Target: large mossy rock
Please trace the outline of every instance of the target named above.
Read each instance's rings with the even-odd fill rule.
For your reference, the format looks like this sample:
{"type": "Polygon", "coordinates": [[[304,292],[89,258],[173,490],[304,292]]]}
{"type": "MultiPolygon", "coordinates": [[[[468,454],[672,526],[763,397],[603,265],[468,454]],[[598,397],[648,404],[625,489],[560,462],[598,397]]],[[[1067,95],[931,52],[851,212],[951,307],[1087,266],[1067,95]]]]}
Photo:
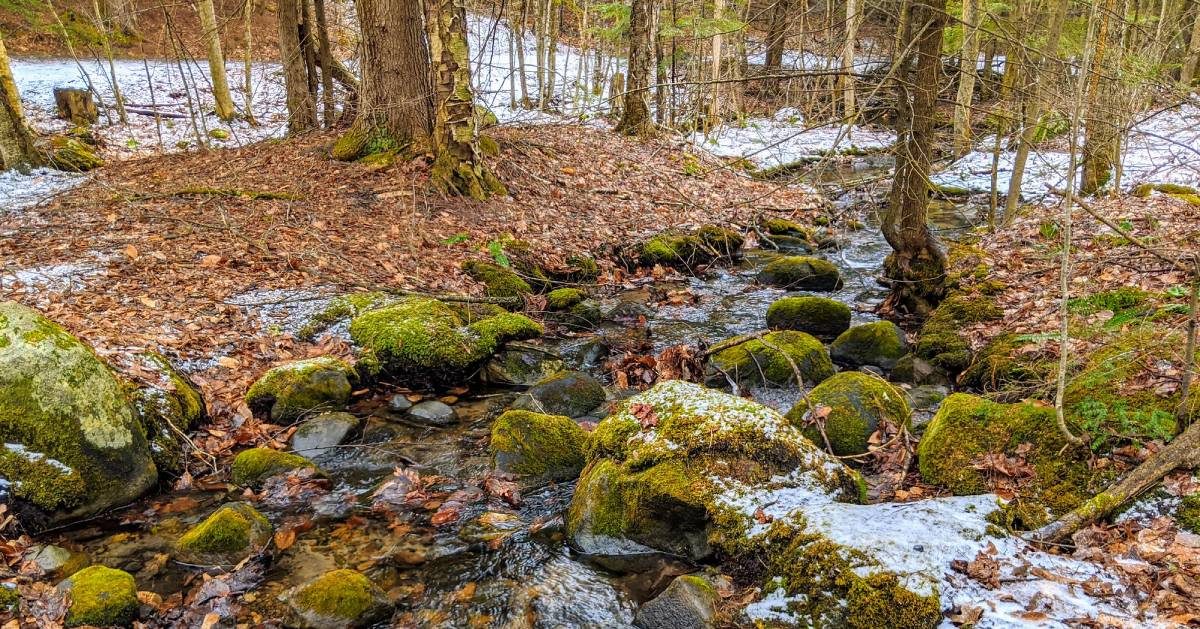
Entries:
{"type": "Polygon", "coordinates": [[[18,510],[27,515],[26,526],[68,521],[132,501],[152,487],[158,478],[146,438],[121,383],[89,347],[35,311],[14,302],[0,303],[0,440],[0,474],[9,498],[16,499],[18,510]]]}
{"type": "Polygon", "coordinates": [[[1018,495],[1007,511],[1010,525],[1022,527],[1036,527],[1073,508],[1102,489],[1109,476],[1102,470],[1090,470],[1088,463],[1091,454],[1086,447],[1069,443],[1058,428],[1053,407],[1029,403],[1001,404],[968,394],[957,393],[946,398],[928,425],[918,447],[919,469],[924,480],[947,488],[956,495],[982,494],[990,490],[989,465],[1002,456],[1032,473],[1031,477],[1021,479],[1018,495]]]}
{"type": "Polygon", "coordinates": [[[248,557],[265,549],[273,534],[273,528],[268,519],[247,503],[236,502],[223,505],[203,521],[197,524],[181,536],[176,543],[176,553],[184,562],[206,565],[233,565],[248,557]]]}
{"type": "Polygon", "coordinates": [[[684,575],[674,579],[666,589],[639,609],[635,619],[635,626],[641,629],[709,629],[716,627],[717,607],[721,600],[714,586],[701,576],[693,575],[684,575]]]}
{"type": "Polygon", "coordinates": [[[966,293],[960,292],[951,295],[938,306],[923,325],[917,336],[915,354],[937,368],[944,370],[954,377],[970,365],[972,357],[969,341],[960,333],[962,328],[971,324],[998,319],[1003,315],[990,296],[977,293],[966,293]]]}
{"type": "Polygon", "coordinates": [[[364,360],[397,378],[420,380],[451,380],[463,377],[495,353],[503,342],[534,338],[542,333],[542,326],[521,315],[503,312],[475,319],[465,316],[471,314],[434,299],[421,297],[408,297],[388,306],[363,313],[352,320],[349,328],[351,339],[365,352],[364,360]]]}
{"type": "Polygon", "coordinates": [[[524,484],[533,485],[574,480],[583,468],[588,435],[574,420],[564,416],[549,415],[519,410],[506,411],[492,425],[490,448],[494,467],[503,472],[520,475],[524,484]]]}
{"type": "Polygon", "coordinates": [[[135,578],[127,572],[102,566],[92,566],[79,571],[59,585],[59,589],[67,593],[71,601],[65,623],[67,627],[92,626],[100,627],[117,626],[129,626],[137,616],[139,605],[135,578]]]}
{"type": "Polygon", "coordinates": [[[523,295],[534,292],[530,284],[512,269],[495,264],[476,260],[470,260],[463,263],[462,268],[471,278],[485,285],[485,292],[489,297],[500,298],[519,298],[523,295]]]}
{"type": "Polygon", "coordinates": [[[840,456],[855,455],[867,452],[871,435],[879,428],[880,422],[885,420],[897,429],[908,424],[911,413],[904,392],[878,377],[862,372],[839,372],[815,387],[807,396],[807,403],[803,400],[795,405],[786,415],[791,422],[802,429],[804,435],[814,443],[824,446],[826,438],[834,454],[840,456]],[[826,406],[829,410],[823,420],[813,420],[809,405],[815,410],[826,406]],[[818,427],[815,421],[821,421],[824,426],[818,427]]]}
{"type": "Polygon", "coordinates": [[[505,346],[486,362],[481,372],[482,378],[488,383],[506,386],[531,386],[543,379],[563,370],[565,364],[561,357],[553,352],[540,346],[517,342],[505,343],[505,346]]]}
{"type": "Polygon", "coordinates": [[[246,403],[254,412],[264,414],[274,421],[287,421],[323,411],[340,410],[348,403],[357,374],[353,366],[335,357],[324,356],[294,361],[271,368],[252,384],[246,394],[246,403]]]}
{"type": "Polygon", "coordinates": [[[844,303],[828,298],[811,296],[785,297],[774,302],[769,306],[766,317],[767,327],[773,330],[788,330],[804,332],[821,339],[831,340],[850,328],[851,314],[850,308],[844,303]]]}
{"type": "Polygon", "coordinates": [[[153,460],[161,476],[178,477],[183,473],[186,459],[184,436],[199,426],[206,416],[206,405],[200,390],[192,380],[178,370],[161,354],[151,353],[139,357],[143,372],[151,382],[135,388],[130,395],[134,410],[147,436],[153,460]]]}
{"type": "Polygon", "coordinates": [[[284,452],[264,447],[258,447],[245,450],[239,453],[235,458],[231,466],[231,478],[235,484],[251,487],[259,487],[268,477],[298,469],[317,468],[308,458],[296,454],[284,452]]]}
{"type": "Polygon", "coordinates": [[[829,349],[831,359],[837,364],[851,368],[874,366],[890,371],[899,359],[909,352],[903,331],[895,324],[889,321],[880,321],[855,326],[840,334],[831,345],[829,349]]]}
{"type": "Polygon", "coordinates": [[[699,265],[709,264],[720,258],[737,258],[745,239],[741,234],[732,230],[713,225],[707,225],[694,232],[669,231],[658,234],[641,244],[637,262],[645,266],[661,265],[684,269],[689,269],[699,265]]]}
{"type": "Polygon", "coordinates": [[[761,269],[757,275],[757,281],[766,285],[792,290],[830,291],[840,289],[843,284],[837,267],[829,262],[818,258],[803,256],[785,256],[773,260],[761,269]]]}
{"type": "Polygon", "coordinates": [[[517,398],[512,405],[513,409],[530,411],[552,415],[561,415],[569,417],[583,417],[604,403],[606,399],[606,393],[602,384],[595,378],[587,373],[574,371],[562,371],[538,382],[517,398]]]}
{"type": "Polygon", "coordinates": [[[835,459],[819,450],[777,412],[751,401],[681,381],[666,381],[625,401],[618,411],[605,419],[594,430],[585,468],[578,484],[567,516],[567,534],[572,544],[582,552],[605,557],[659,551],[699,559],[730,549],[745,537],[740,525],[726,527],[728,514],[714,501],[727,483],[794,483],[842,500],[858,501],[862,496],[861,478],[835,459]]]}
{"type": "Polygon", "coordinates": [[[708,380],[710,386],[719,386],[727,383],[726,377],[731,378],[740,386],[768,385],[783,386],[796,381],[796,371],[792,364],[799,370],[806,386],[811,386],[824,380],[834,373],[833,365],[825,348],[819,340],[806,333],[791,331],[781,331],[765,334],[762,339],[752,338],[717,352],[711,358],[712,363],[708,380]]]}
{"type": "Polygon", "coordinates": [[[360,572],[348,569],[340,569],[328,572],[292,590],[286,598],[294,617],[289,625],[309,629],[350,629],[369,626],[386,618],[391,607],[383,591],[360,572]]]}

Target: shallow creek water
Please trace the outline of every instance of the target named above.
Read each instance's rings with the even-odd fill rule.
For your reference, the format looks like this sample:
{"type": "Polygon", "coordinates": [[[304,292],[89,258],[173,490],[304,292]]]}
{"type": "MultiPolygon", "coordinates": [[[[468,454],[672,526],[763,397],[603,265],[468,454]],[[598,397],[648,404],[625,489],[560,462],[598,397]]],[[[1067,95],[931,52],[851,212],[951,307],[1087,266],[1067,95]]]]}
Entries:
{"type": "MultiPolygon", "coordinates": [[[[635,576],[619,576],[576,556],[562,541],[561,515],[569,503],[574,485],[564,484],[522,494],[522,503],[514,508],[497,499],[467,500],[456,523],[434,528],[423,518],[371,516],[369,494],[399,466],[415,469],[424,478],[436,477],[429,490],[447,492],[477,488],[490,469],[485,445],[491,422],[516,395],[512,390],[474,389],[453,405],[462,421],[447,429],[406,424],[388,411],[386,391],[350,410],[367,420],[361,438],[318,460],[332,481],[333,491],[314,496],[301,493],[285,504],[266,502],[255,505],[279,528],[300,527],[294,544],[274,557],[261,581],[242,602],[265,618],[285,617],[281,594],[330,569],[349,567],[365,571],[399,604],[391,626],[442,627],[630,627],[638,604],[656,593],[682,567],[663,563],[635,576]]],[[[49,536],[45,540],[87,553],[92,561],[127,570],[136,576],[140,588],[166,596],[184,589],[198,577],[198,569],[169,559],[174,539],[222,503],[246,498],[236,489],[164,494],[107,518],[49,536]]],[[[678,343],[712,342],[762,328],[768,305],[786,293],[753,284],[754,272],[778,253],[757,248],[735,266],[716,269],[705,275],[655,285],[657,289],[689,291],[695,304],[658,306],[646,320],[655,350],[678,343]]],[[[848,194],[834,202],[837,212],[866,220],[866,229],[841,233],[842,246],[817,253],[839,265],[846,286],[830,296],[850,304],[856,323],[876,319],[870,310],[885,295],[874,279],[887,249],[870,210],[878,201],[878,192],[848,194]]],[[[568,367],[597,372],[598,366],[586,350],[590,336],[546,342],[564,355],[568,367]]],[[[799,394],[776,390],[753,392],[760,401],[785,411],[799,394]]],[[[951,209],[936,220],[946,230],[969,226],[962,212],[951,209]]],[[[620,300],[647,303],[647,289],[622,292],[605,300],[610,309],[620,300]]],[[[621,332],[620,324],[606,324],[605,333],[621,332]]],[[[861,177],[864,168],[850,170],[861,177]]]]}

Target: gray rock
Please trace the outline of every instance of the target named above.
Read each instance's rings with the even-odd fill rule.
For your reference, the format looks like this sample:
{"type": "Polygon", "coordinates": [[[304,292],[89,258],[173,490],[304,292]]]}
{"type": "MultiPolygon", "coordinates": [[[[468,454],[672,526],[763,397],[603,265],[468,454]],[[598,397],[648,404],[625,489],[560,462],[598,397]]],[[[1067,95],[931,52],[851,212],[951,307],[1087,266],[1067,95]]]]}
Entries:
{"type": "Polygon", "coordinates": [[[404,413],[412,408],[413,404],[405,395],[399,394],[395,394],[389,399],[388,406],[389,411],[396,413],[404,413]]]}
{"type": "Polygon", "coordinates": [[[540,381],[514,401],[512,408],[551,415],[560,415],[574,418],[584,416],[605,402],[607,396],[603,386],[597,379],[583,372],[563,371],[540,381]]]}
{"type": "Polygon", "coordinates": [[[635,626],[641,629],[707,629],[715,626],[716,607],[718,596],[714,587],[703,577],[692,575],[678,577],[659,595],[642,606],[635,617],[635,626]]]}
{"type": "Polygon", "coordinates": [[[66,578],[87,566],[91,562],[86,554],[69,550],[57,545],[48,544],[34,546],[27,550],[24,556],[24,560],[35,562],[42,573],[53,580],[58,580],[66,578]]]}
{"type": "Polygon", "coordinates": [[[564,363],[558,355],[546,349],[533,345],[515,342],[506,344],[505,348],[493,356],[485,365],[482,372],[483,379],[487,382],[505,386],[531,386],[541,380],[563,369],[564,363]]]}
{"type": "Polygon", "coordinates": [[[950,388],[943,385],[920,385],[906,391],[908,397],[912,408],[919,410],[934,410],[950,393],[950,388]]]}
{"type": "Polygon", "coordinates": [[[445,403],[435,400],[427,400],[414,405],[407,413],[408,418],[417,422],[440,427],[450,425],[458,421],[458,416],[455,410],[445,403]]]}
{"type": "Polygon", "coordinates": [[[912,353],[909,353],[897,360],[891,371],[890,380],[917,385],[926,385],[949,386],[951,382],[946,372],[912,353]]]}
{"type": "Polygon", "coordinates": [[[360,426],[359,419],[347,412],[326,412],[306,421],[296,430],[290,441],[290,447],[297,454],[313,460],[329,457],[336,453],[336,446],[346,442],[360,426]]]}
{"type": "Polygon", "coordinates": [[[908,346],[903,331],[895,324],[889,321],[880,321],[855,326],[838,336],[829,348],[830,358],[836,363],[848,368],[858,368],[870,365],[889,371],[895,366],[898,360],[908,353],[908,346]]]}
{"type": "Polygon", "coordinates": [[[292,612],[291,626],[309,629],[350,629],[369,626],[387,617],[390,612],[391,606],[383,592],[363,574],[353,570],[342,569],[331,571],[290,591],[285,598],[292,612]]]}

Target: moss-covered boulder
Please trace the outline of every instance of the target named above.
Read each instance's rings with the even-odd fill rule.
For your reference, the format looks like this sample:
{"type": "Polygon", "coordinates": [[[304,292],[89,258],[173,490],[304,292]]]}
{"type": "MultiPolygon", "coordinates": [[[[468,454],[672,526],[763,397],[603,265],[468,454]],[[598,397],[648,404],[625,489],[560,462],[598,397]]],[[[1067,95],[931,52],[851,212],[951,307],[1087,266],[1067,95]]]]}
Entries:
{"type": "Polygon", "coordinates": [[[234,483],[245,486],[258,487],[269,477],[298,469],[311,468],[317,467],[311,461],[299,455],[263,447],[244,450],[235,457],[231,467],[231,477],[234,483]]]}
{"type": "Polygon", "coordinates": [[[572,417],[583,417],[604,403],[607,396],[603,386],[597,379],[584,372],[562,371],[538,382],[517,398],[512,405],[512,409],[572,417]]]}
{"type": "Polygon", "coordinates": [[[873,366],[888,370],[892,369],[900,358],[908,353],[908,345],[903,332],[897,325],[889,321],[881,321],[855,326],[840,334],[829,347],[831,359],[837,364],[851,368],[873,366]]]}
{"type": "Polygon", "coordinates": [[[858,501],[861,496],[860,478],[836,460],[820,451],[778,413],[751,401],[681,381],[665,381],[625,401],[617,411],[602,421],[593,432],[587,460],[567,516],[567,534],[572,544],[582,552],[598,555],[621,555],[660,551],[700,559],[733,548],[746,538],[740,526],[725,527],[724,511],[714,501],[728,483],[794,483],[842,500],[858,501]]]}
{"type": "Polygon", "coordinates": [[[90,626],[102,627],[113,626],[129,626],[136,619],[138,611],[137,587],[134,577],[125,571],[99,566],[93,566],[79,571],[59,585],[59,589],[67,593],[71,601],[65,623],[67,627],[90,626]]]}
{"type": "Polygon", "coordinates": [[[815,230],[786,219],[776,218],[767,218],[760,223],[760,228],[766,232],[767,237],[773,245],[783,252],[806,253],[818,249],[815,230]]]}
{"type": "Polygon", "coordinates": [[[918,385],[949,386],[951,383],[945,371],[934,366],[924,359],[917,356],[912,351],[898,359],[889,373],[889,379],[894,382],[918,385]]]}
{"type": "Polygon", "coordinates": [[[342,410],[350,399],[353,382],[358,378],[354,367],[339,359],[327,356],[289,362],[272,368],[251,385],[246,394],[246,403],[254,412],[268,416],[272,421],[288,421],[321,411],[342,410]]]}
{"type": "Polygon", "coordinates": [[[519,410],[511,410],[503,414],[493,422],[490,445],[494,469],[508,473],[520,475],[524,484],[533,485],[574,480],[583,468],[588,435],[574,420],[564,416],[549,415],[519,410]]]}
{"type": "Polygon", "coordinates": [[[497,351],[503,342],[534,338],[542,333],[542,326],[521,315],[503,312],[477,318],[462,316],[472,314],[458,311],[435,299],[420,297],[408,297],[388,306],[363,313],[352,320],[349,329],[352,340],[362,349],[365,361],[399,379],[433,381],[458,379],[469,373],[497,351]]]}
{"type": "Polygon", "coordinates": [[[96,155],[94,148],[74,138],[66,136],[56,136],[50,139],[49,163],[56,169],[69,172],[87,172],[103,165],[104,161],[96,155]]]}
{"type": "Polygon", "coordinates": [[[657,596],[644,604],[638,611],[635,624],[640,629],[711,629],[716,627],[717,607],[721,600],[714,586],[701,575],[683,575],[675,578],[666,589],[657,596]]]}
{"type": "Polygon", "coordinates": [[[803,378],[805,386],[810,386],[826,379],[834,373],[833,365],[825,348],[820,341],[807,333],[791,331],[780,331],[766,334],[761,338],[749,338],[745,341],[719,351],[712,356],[708,381],[711,386],[725,385],[730,378],[740,386],[769,385],[782,386],[796,381],[796,371],[793,367],[793,362],[803,378]]]}
{"type": "Polygon", "coordinates": [[[533,289],[527,281],[510,268],[491,263],[474,260],[467,260],[462,265],[462,269],[473,279],[485,285],[485,292],[489,297],[502,298],[518,298],[523,295],[532,293],[533,289]]]}
{"type": "Polygon", "coordinates": [[[247,503],[237,502],[221,506],[207,518],[184,533],[176,542],[176,554],[183,562],[206,565],[232,565],[265,549],[273,534],[273,528],[268,519],[247,503]]]}
{"type": "Polygon", "coordinates": [[[740,257],[745,238],[740,232],[727,228],[714,225],[706,225],[697,230],[696,235],[706,247],[710,251],[718,257],[732,259],[740,257]]]}
{"type": "Polygon", "coordinates": [[[130,394],[134,410],[148,438],[152,458],[160,475],[173,478],[183,474],[186,454],[186,443],[183,436],[199,426],[206,416],[206,405],[198,387],[192,380],[178,370],[161,354],[150,353],[140,356],[141,371],[149,381],[133,389],[130,394]]]}
{"type": "Polygon", "coordinates": [[[542,380],[563,370],[564,362],[559,355],[541,346],[518,342],[505,343],[507,344],[486,362],[481,372],[482,378],[489,383],[507,386],[531,386],[542,380]]]}
{"type": "Polygon", "coordinates": [[[646,266],[660,265],[684,269],[712,262],[715,257],[701,238],[693,234],[670,232],[664,232],[649,239],[640,246],[639,264],[646,266]]]}
{"type": "Polygon", "coordinates": [[[907,425],[911,414],[904,392],[878,377],[862,372],[840,372],[821,383],[808,394],[807,399],[796,404],[786,415],[787,419],[802,430],[803,434],[814,443],[823,446],[827,443],[835,455],[841,456],[862,454],[868,451],[869,439],[884,420],[896,429],[907,425]],[[822,419],[815,419],[813,411],[824,407],[829,409],[822,419]]]}
{"type": "Polygon", "coordinates": [[[86,345],[32,309],[13,302],[0,303],[0,446],[0,478],[7,480],[5,501],[14,501],[26,527],[64,522],[132,501],[154,485],[158,476],[146,438],[123,388],[105,363],[86,345]]]}
{"type": "Polygon", "coordinates": [[[792,290],[830,291],[840,289],[843,285],[840,273],[835,265],[822,259],[805,256],[785,256],[773,260],[761,269],[755,278],[762,284],[792,290]]]}
{"type": "Polygon", "coordinates": [[[603,316],[597,302],[589,299],[584,291],[574,288],[558,288],[547,294],[547,307],[546,320],[571,329],[586,330],[594,328],[603,316]]]}
{"type": "Polygon", "coordinates": [[[957,393],[946,398],[928,425],[918,447],[919,469],[924,480],[947,488],[956,495],[978,494],[990,491],[989,464],[1002,455],[1032,474],[1027,478],[1016,479],[1020,486],[1017,496],[1008,510],[1008,525],[1035,528],[1073,508],[1102,489],[1107,479],[1103,470],[1093,471],[1088,464],[1090,453],[1086,447],[1070,443],[1058,429],[1054,408],[1031,403],[1001,404],[968,394],[957,393]]]}
{"type": "Polygon", "coordinates": [[[315,579],[292,590],[287,596],[287,603],[293,614],[293,624],[304,629],[349,629],[369,626],[386,618],[391,607],[383,591],[360,572],[348,569],[340,569],[328,572],[315,579]]]}
{"type": "Polygon", "coordinates": [[[828,298],[812,296],[784,297],[774,302],[769,306],[766,317],[767,327],[773,330],[790,330],[808,333],[818,338],[831,340],[850,328],[851,313],[850,308],[844,303],[828,298]]]}
{"type": "Polygon", "coordinates": [[[586,295],[582,290],[575,288],[559,288],[552,291],[546,295],[546,308],[552,311],[561,311],[566,310],[580,303],[586,299],[586,295]]]}
{"type": "Polygon", "coordinates": [[[978,293],[959,292],[949,296],[936,308],[923,325],[918,334],[914,354],[955,377],[970,365],[972,356],[969,343],[961,332],[962,327],[972,324],[999,319],[1003,314],[989,296],[978,293]]]}

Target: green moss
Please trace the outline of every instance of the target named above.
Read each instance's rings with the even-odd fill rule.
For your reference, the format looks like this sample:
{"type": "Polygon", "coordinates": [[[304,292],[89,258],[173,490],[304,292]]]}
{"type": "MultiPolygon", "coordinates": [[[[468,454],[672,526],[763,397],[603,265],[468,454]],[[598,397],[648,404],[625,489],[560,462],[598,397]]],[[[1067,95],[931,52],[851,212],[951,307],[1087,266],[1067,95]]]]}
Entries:
{"type": "Polygon", "coordinates": [[[761,269],[756,278],[761,283],[782,288],[797,290],[812,290],[827,291],[842,288],[842,281],[838,269],[830,262],[816,258],[804,256],[784,256],[773,260],[761,269]]]}
{"type": "MultiPolygon", "coordinates": [[[[720,351],[711,357],[713,364],[740,383],[784,385],[796,381],[795,371],[788,357],[794,362],[807,386],[823,381],[834,373],[832,363],[827,352],[819,340],[803,332],[781,331],[768,333],[762,339],[752,338],[744,342],[720,351]],[[767,344],[778,347],[783,353],[770,348],[767,344]]],[[[724,375],[718,373],[712,378],[712,382],[724,382],[724,375]]]]}
{"type": "Polygon", "coordinates": [[[772,303],[768,309],[766,317],[767,327],[773,330],[791,330],[804,332],[820,338],[833,338],[850,328],[851,310],[846,304],[828,298],[811,296],[801,297],[784,297],[772,303]]]}
{"type": "Polygon", "coordinates": [[[73,138],[62,136],[57,136],[51,139],[49,159],[51,166],[59,170],[71,172],[86,172],[102,166],[104,162],[96,155],[91,147],[73,138]]]}
{"type": "Polygon", "coordinates": [[[1139,307],[1147,301],[1150,294],[1136,287],[1124,286],[1117,289],[1098,292],[1088,296],[1072,298],[1068,302],[1068,310],[1073,314],[1084,316],[1092,315],[1100,311],[1109,310],[1117,313],[1139,307]]]}
{"type": "Polygon", "coordinates": [[[268,448],[260,447],[242,451],[235,458],[232,464],[231,477],[234,483],[245,486],[258,486],[263,481],[271,476],[296,469],[316,467],[312,462],[298,455],[279,451],[268,448]]]}
{"type": "Polygon", "coordinates": [[[313,340],[318,335],[339,322],[347,321],[360,314],[373,308],[380,307],[392,300],[388,294],[378,291],[347,294],[335,298],[323,309],[311,317],[298,332],[298,337],[303,340],[313,340]]]}
{"type": "Polygon", "coordinates": [[[1019,353],[1026,344],[1018,334],[1001,334],[994,337],[978,352],[974,355],[970,364],[959,377],[959,382],[962,386],[985,391],[997,391],[1018,389],[1041,384],[1053,374],[1057,362],[1043,358],[1023,356],[1019,353]]]}
{"type": "Polygon", "coordinates": [[[485,285],[485,292],[490,297],[504,298],[517,297],[534,292],[532,288],[528,282],[512,270],[498,265],[474,260],[468,260],[463,263],[462,268],[469,276],[485,285]]]}
{"type": "Polygon", "coordinates": [[[136,583],[133,576],[126,572],[101,566],[92,566],[75,573],[64,584],[69,591],[71,601],[66,620],[66,627],[89,626],[128,626],[136,618],[138,607],[136,583]]]}
{"type": "Polygon", "coordinates": [[[713,252],[719,257],[730,258],[738,257],[745,240],[740,232],[714,225],[704,225],[695,234],[704,244],[707,249],[713,252]]]}
{"type": "Polygon", "coordinates": [[[0,586],[0,613],[18,614],[20,607],[20,595],[14,583],[2,583],[0,586]]]}
{"type": "Polygon", "coordinates": [[[289,602],[301,613],[347,621],[368,621],[378,614],[382,593],[366,576],[355,570],[341,569],[328,572],[295,591],[289,602]]]}
{"type": "Polygon", "coordinates": [[[1174,514],[1176,520],[1181,527],[1193,533],[1200,534],[1200,494],[1190,494],[1183,497],[1174,514]]]}
{"type": "Polygon", "coordinates": [[[639,260],[641,264],[649,266],[657,264],[682,268],[687,268],[711,262],[714,256],[707,248],[703,240],[696,235],[671,233],[667,232],[653,237],[642,245],[639,260]]]}
{"type": "Polygon", "coordinates": [[[142,362],[146,369],[157,373],[158,381],[152,384],[133,388],[130,397],[139,420],[150,444],[151,455],[160,475],[179,476],[184,470],[184,444],[181,434],[193,430],[205,417],[204,401],[198,389],[188,378],[174,368],[163,355],[155,353],[145,354],[142,362]]]}
{"type": "Polygon", "coordinates": [[[217,128],[213,128],[209,130],[208,134],[210,138],[220,141],[228,140],[230,136],[228,131],[224,129],[217,128]]]}
{"type": "Polygon", "coordinates": [[[827,407],[831,410],[824,420],[824,438],[817,426],[805,426],[810,407],[802,400],[786,414],[787,419],[800,428],[808,439],[819,446],[824,447],[826,437],[834,454],[841,456],[867,453],[870,436],[878,429],[880,420],[887,420],[896,428],[908,425],[911,412],[903,392],[880,378],[861,372],[840,372],[821,383],[808,394],[807,399],[814,407],[827,407]]]}
{"type": "Polygon", "coordinates": [[[567,417],[541,414],[522,410],[511,410],[498,417],[492,427],[490,446],[495,466],[504,471],[542,479],[563,481],[573,479],[583,467],[588,435],[576,422],[567,417]]]}
{"type": "Polygon", "coordinates": [[[872,365],[890,369],[898,359],[908,353],[908,346],[905,340],[903,331],[891,321],[879,321],[855,326],[840,334],[830,346],[830,356],[839,364],[855,367],[872,365]]]}
{"type": "Polygon", "coordinates": [[[790,220],[779,218],[767,218],[760,223],[761,227],[770,235],[786,235],[801,236],[810,240],[813,234],[812,230],[790,220]]]}
{"type": "Polygon", "coordinates": [[[337,140],[331,150],[331,155],[335,160],[344,161],[361,160],[365,162],[372,162],[376,165],[387,165],[407,151],[409,144],[396,139],[383,129],[360,124],[355,124],[337,140]]]}
{"type": "Polygon", "coordinates": [[[568,309],[582,302],[586,297],[584,292],[575,288],[560,288],[554,290],[547,294],[547,307],[551,310],[559,311],[568,309]]]}
{"type": "Polygon", "coordinates": [[[274,420],[292,420],[317,410],[341,410],[349,400],[352,390],[352,383],[358,376],[356,370],[346,362],[329,355],[287,363],[270,369],[251,385],[246,394],[246,403],[254,412],[266,413],[274,420]]]}
{"type": "Polygon", "coordinates": [[[942,618],[940,600],[938,595],[921,596],[905,588],[894,573],[877,573],[863,578],[853,579],[847,597],[849,613],[848,626],[854,629],[875,629],[883,627],[899,629],[932,629],[940,624],[942,618]]]}
{"type": "Polygon", "coordinates": [[[229,560],[237,560],[265,548],[273,533],[273,527],[263,515],[246,503],[237,502],[223,505],[203,521],[193,527],[177,540],[176,549],[185,557],[201,563],[225,563],[229,560]]]}
{"type": "Polygon", "coordinates": [[[570,255],[565,260],[567,268],[567,273],[557,274],[555,278],[559,281],[572,282],[576,283],[581,282],[589,282],[594,281],[600,276],[600,269],[598,264],[595,259],[590,256],[584,255],[570,255]]]}
{"type": "Polygon", "coordinates": [[[1134,187],[1133,194],[1140,197],[1148,197],[1152,191],[1156,191],[1171,195],[1196,195],[1200,192],[1195,188],[1189,186],[1171,183],[1144,183],[1134,187]]]}
{"type": "Polygon", "coordinates": [[[512,408],[517,409],[580,417],[585,415],[605,402],[607,396],[602,384],[589,374],[575,371],[560,371],[537,382],[512,404],[512,408]]]}
{"type": "Polygon", "coordinates": [[[954,375],[969,367],[971,360],[970,345],[960,332],[961,328],[970,324],[999,319],[1003,314],[990,297],[976,293],[957,292],[950,296],[937,307],[919,331],[915,352],[917,356],[954,375]]]}

